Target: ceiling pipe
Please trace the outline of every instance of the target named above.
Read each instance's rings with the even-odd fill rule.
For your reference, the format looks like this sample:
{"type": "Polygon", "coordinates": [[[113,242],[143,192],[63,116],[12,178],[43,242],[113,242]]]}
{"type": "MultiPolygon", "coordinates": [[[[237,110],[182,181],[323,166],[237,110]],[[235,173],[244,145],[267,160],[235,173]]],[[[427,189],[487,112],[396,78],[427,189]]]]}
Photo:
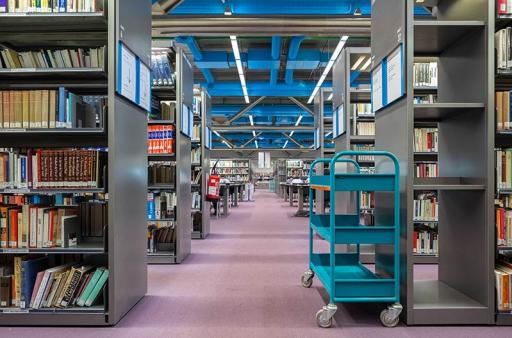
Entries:
{"type": "Polygon", "coordinates": [[[262,125],[257,125],[253,126],[249,125],[226,125],[218,124],[216,125],[210,125],[210,129],[214,131],[221,132],[251,131],[282,131],[280,132],[287,131],[306,131],[308,132],[317,130],[314,126],[310,126],[280,125],[276,126],[262,125]]]}
{"type": "MultiPolygon", "coordinates": [[[[180,43],[186,45],[193,56],[195,60],[199,61],[203,59],[203,55],[195,39],[191,36],[185,37],[180,36],[175,39],[177,43],[180,43]]],[[[199,68],[205,79],[208,85],[215,83],[215,79],[213,75],[209,69],[205,68],[199,68]]]]}
{"type": "Polygon", "coordinates": [[[305,40],[305,36],[295,36],[290,40],[288,55],[286,68],[285,75],[285,82],[288,84],[293,83],[293,77],[294,71],[290,66],[290,61],[292,61],[296,59],[300,49],[301,44],[305,40]]]}
{"type": "MultiPolygon", "coordinates": [[[[271,52],[271,56],[274,61],[280,60],[282,38],[279,36],[273,36],[272,39],[271,52]]],[[[270,85],[273,86],[277,84],[279,70],[279,66],[278,68],[271,68],[270,73],[270,85]]]]}

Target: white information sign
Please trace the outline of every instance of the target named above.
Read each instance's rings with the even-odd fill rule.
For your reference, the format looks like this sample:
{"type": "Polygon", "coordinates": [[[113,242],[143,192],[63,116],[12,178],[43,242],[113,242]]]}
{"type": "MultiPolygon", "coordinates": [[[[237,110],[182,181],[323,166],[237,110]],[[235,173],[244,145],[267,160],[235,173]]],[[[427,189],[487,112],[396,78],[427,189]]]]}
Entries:
{"type": "Polygon", "coordinates": [[[151,111],[151,94],[150,92],[151,88],[150,69],[145,65],[141,61],[140,66],[140,70],[139,91],[140,95],[139,104],[141,107],[147,111],[151,111]]]}
{"type": "Polygon", "coordinates": [[[387,104],[391,103],[403,96],[403,78],[402,55],[402,50],[401,46],[400,46],[388,56],[387,61],[387,76],[386,80],[387,88],[387,104]]]}
{"type": "Polygon", "coordinates": [[[374,113],[383,107],[383,96],[382,79],[383,81],[382,74],[382,65],[378,65],[372,72],[372,91],[371,95],[372,103],[372,109],[373,113],[374,113]]]}
{"type": "Polygon", "coordinates": [[[136,79],[137,67],[136,56],[130,51],[121,44],[121,66],[120,70],[121,74],[120,94],[132,101],[136,103],[136,98],[137,86],[136,79]]]}

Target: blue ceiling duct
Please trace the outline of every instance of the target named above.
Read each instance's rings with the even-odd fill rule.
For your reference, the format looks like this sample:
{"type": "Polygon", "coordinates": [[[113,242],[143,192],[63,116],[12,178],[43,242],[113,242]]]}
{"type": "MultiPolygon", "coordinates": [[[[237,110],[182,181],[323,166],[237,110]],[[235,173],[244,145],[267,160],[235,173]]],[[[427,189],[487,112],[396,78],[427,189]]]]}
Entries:
{"type": "MultiPolygon", "coordinates": [[[[202,53],[196,41],[193,37],[190,36],[186,37],[178,37],[174,40],[178,43],[185,44],[193,55],[194,59],[200,61],[203,57],[202,53]]],[[[206,80],[208,86],[212,85],[215,81],[214,77],[209,69],[198,66],[203,75],[206,80]]]]}
{"type": "Polygon", "coordinates": [[[290,62],[294,61],[297,57],[300,47],[301,43],[305,40],[305,36],[296,36],[291,39],[289,46],[285,76],[285,80],[286,84],[290,84],[293,83],[293,68],[289,68],[290,62]]]}
{"type": "Polygon", "coordinates": [[[271,51],[271,56],[274,61],[278,61],[277,66],[278,67],[271,68],[270,75],[270,85],[273,86],[277,84],[278,75],[280,64],[281,44],[282,38],[279,36],[273,36],[272,38],[271,51]]]}
{"type": "MultiPolygon", "coordinates": [[[[269,86],[269,82],[247,82],[247,85],[249,96],[289,97],[287,96],[302,97],[309,97],[314,89],[316,82],[308,81],[310,82],[297,81],[290,84],[283,83],[279,83],[274,86],[269,86]]],[[[208,91],[211,96],[238,97],[244,96],[240,87],[240,82],[216,82],[209,86],[208,91]]],[[[324,82],[323,87],[331,87],[331,83],[327,82],[324,82]]],[[[205,86],[207,84],[200,84],[205,86]]]]}

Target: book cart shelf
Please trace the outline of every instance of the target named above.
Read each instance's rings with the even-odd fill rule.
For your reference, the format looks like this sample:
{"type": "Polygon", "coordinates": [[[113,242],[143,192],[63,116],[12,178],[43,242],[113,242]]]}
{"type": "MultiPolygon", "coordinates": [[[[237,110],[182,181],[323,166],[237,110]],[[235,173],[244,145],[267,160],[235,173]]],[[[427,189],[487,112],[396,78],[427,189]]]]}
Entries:
{"type": "MultiPolygon", "coordinates": [[[[28,147],[46,150],[73,149],[99,149],[107,153],[105,168],[96,172],[102,177],[103,184],[98,188],[5,189],[0,192],[5,195],[36,196],[50,200],[52,196],[65,195],[74,198],[85,196],[101,196],[108,205],[108,211],[105,217],[108,226],[103,229],[103,237],[93,240],[79,236],[77,246],[44,248],[3,248],[0,253],[1,262],[10,264],[14,256],[22,256],[28,259],[45,256],[53,266],[66,262],[83,262],[108,269],[109,275],[100,301],[90,307],[73,306],[41,309],[6,307],[0,309],[0,325],[81,326],[96,326],[115,325],[147,292],[147,273],[145,249],[145,229],[139,225],[145,222],[145,204],[147,184],[146,167],[146,111],[118,94],[119,57],[121,52],[121,43],[125,46],[149,68],[150,62],[151,7],[149,3],[139,0],[124,2],[115,0],[102,2],[103,11],[90,13],[0,13],[0,41],[18,52],[29,49],[78,48],[94,46],[105,46],[104,68],[1,69],[0,74],[0,90],[53,90],[63,87],[78,95],[100,95],[106,97],[107,107],[99,128],[69,129],[0,129],[0,147],[18,149],[28,147]]],[[[56,171],[54,175],[59,176],[71,166],[56,171]]],[[[60,207],[55,203],[48,207],[60,207]]]]}

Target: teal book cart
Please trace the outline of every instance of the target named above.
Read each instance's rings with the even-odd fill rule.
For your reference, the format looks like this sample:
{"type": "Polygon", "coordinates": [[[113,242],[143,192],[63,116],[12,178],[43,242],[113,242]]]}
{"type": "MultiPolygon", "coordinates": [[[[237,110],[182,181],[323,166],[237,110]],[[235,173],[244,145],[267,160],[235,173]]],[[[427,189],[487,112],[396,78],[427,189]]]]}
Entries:
{"type": "Polygon", "coordinates": [[[313,162],[310,173],[309,220],[309,268],[301,277],[302,286],[308,288],[312,286],[314,276],[318,277],[329,295],[329,303],[317,312],[316,319],[318,326],[326,328],[332,326],[333,317],[337,309],[336,303],[345,302],[369,302],[392,303],[380,313],[380,320],[384,326],[393,327],[398,324],[401,311],[399,282],[400,262],[399,242],[400,236],[400,220],[399,161],[392,153],[381,151],[366,152],[352,151],[339,152],[331,159],[319,159],[313,162]],[[359,196],[362,191],[383,191],[390,192],[394,199],[392,221],[388,224],[362,225],[360,221],[360,204],[359,196]],[[383,275],[371,271],[360,262],[360,244],[389,245],[393,247],[392,273],[383,275]],[[389,173],[362,173],[358,164],[353,158],[369,155],[389,158],[393,165],[393,170],[389,173]],[[357,199],[355,214],[336,214],[336,192],[353,192],[352,196],[357,199]],[[319,189],[330,193],[330,206],[329,213],[314,211],[313,192],[319,189]],[[329,244],[329,253],[315,253],[313,242],[315,233],[329,244]],[[356,252],[336,252],[336,244],[352,244],[356,246],[356,252]],[[336,173],[336,163],[344,163],[355,168],[352,173],[336,173]],[[321,163],[330,165],[329,173],[320,172],[316,174],[315,167],[321,163]]]}

